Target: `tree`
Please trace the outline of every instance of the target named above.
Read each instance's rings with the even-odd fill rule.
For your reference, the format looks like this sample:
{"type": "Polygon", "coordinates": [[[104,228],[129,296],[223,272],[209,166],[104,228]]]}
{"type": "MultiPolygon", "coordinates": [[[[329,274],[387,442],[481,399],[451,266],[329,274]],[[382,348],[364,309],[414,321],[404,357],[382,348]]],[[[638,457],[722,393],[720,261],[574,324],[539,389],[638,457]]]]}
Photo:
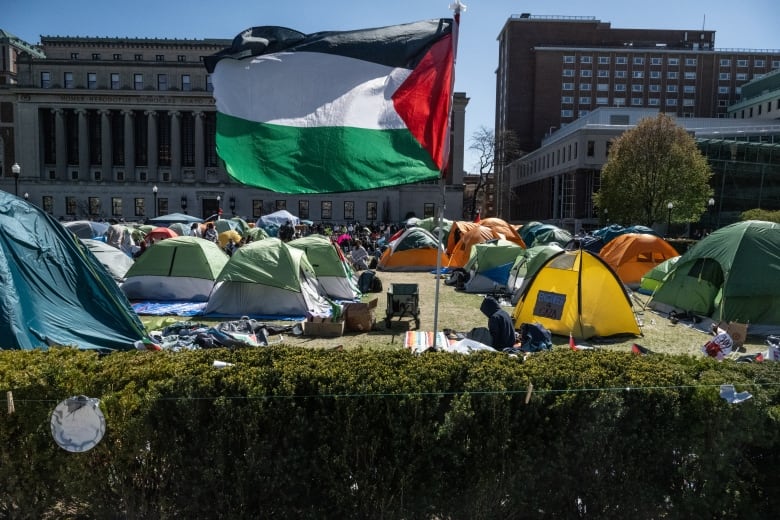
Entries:
{"type": "Polygon", "coordinates": [[[712,171],[706,159],[698,149],[694,139],[685,129],[675,124],[673,118],[661,113],[656,118],[646,118],[614,140],[610,149],[608,160],[601,172],[601,189],[594,196],[594,203],[602,212],[607,209],[611,221],[626,224],[641,224],[649,227],[658,222],[696,222],[707,209],[707,201],[714,193],[709,183],[712,176],[712,171]]]}
{"type": "Polygon", "coordinates": [[[497,164],[496,151],[499,146],[502,152],[501,157],[506,158],[502,163],[507,164],[519,156],[519,145],[515,135],[511,130],[502,131],[499,135],[499,139],[496,139],[496,133],[484,126],[482,126],[472,134],[470,149],[478,153],[478,162],[477,166],[479,177],[472,196],[471,205],[471,221],[476,217],[477,199],[480,193],[484,191],[489,177],[495,172],[497,164]]]}

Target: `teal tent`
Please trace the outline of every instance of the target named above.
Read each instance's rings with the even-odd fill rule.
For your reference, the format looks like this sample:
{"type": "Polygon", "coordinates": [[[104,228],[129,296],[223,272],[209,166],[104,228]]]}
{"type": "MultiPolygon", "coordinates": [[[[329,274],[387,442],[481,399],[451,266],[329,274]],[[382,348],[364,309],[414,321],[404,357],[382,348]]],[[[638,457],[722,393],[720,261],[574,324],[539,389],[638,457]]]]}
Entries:
{"type": "Polygon", "coordinates": [[[748,332],[755,334],[780,334],[780,224],[761,221],[746,221],[733,224],[717,230],[701,240],[685,252],[657,290],[650,303],[651,308],[662,312],[677,311],[690,312],[717,322],[730,321],[749,324],[748,332]]]}
{"type": "Polygon", "coordinates": [[[133,350],[135,342],[146,338],[144,327],[115,281],[88,247],[83,246],[75,235],[39,208],[5,192],[0,192],[0,349],[45,349],[55,345],[74,346],[81,349],[106,351],[133,350]]]}

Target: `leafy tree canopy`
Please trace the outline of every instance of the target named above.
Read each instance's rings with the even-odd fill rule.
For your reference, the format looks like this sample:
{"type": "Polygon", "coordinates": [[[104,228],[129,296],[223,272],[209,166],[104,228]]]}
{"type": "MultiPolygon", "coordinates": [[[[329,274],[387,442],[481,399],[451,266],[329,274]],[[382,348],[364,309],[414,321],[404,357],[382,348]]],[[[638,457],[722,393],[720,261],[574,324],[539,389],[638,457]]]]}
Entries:
{"type": "Polygon", "coordinates": [[[709,182],[713,174],[707,161],[698,148],[693,138],[668,115],[660,114],[654,118],[646,118],[614,140],[610,150],[609,157],[601,172],[601,189],[594,197],[594,202],[601,211],[607,208],[610,220],[626,225],[638,224],[650,226],[658,222],[665,222],[669,216],[668,204],[672,203],[671,222],[690,222],[698,220],[707,209],[707,200],[714,194],[709,182]]]}

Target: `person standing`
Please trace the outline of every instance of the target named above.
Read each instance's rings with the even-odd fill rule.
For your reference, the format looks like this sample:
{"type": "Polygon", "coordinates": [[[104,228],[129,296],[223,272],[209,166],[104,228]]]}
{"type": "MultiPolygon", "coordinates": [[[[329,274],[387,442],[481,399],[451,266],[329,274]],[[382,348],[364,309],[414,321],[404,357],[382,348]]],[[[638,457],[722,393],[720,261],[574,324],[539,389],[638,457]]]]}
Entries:
{"type": "Polygon", "coordinates": [[[207,222],[206,229],[203,235],[203,238],[212,242],[218,243],[218,235],[213,222],[207,222]]]}

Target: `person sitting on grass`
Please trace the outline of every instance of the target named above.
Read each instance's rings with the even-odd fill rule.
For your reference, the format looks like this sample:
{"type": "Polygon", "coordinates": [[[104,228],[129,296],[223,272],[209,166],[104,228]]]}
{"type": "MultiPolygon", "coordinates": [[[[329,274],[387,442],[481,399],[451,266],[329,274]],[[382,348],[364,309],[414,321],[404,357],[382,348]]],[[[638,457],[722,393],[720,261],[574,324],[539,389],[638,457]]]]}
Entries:
{"type": "Polygon", "coordinates": [[[489,346],[499,351],[508,348],[513,348],[516,342],[516,338],[514,326],[510,315],[504,310],[496,299],[490,296],[484,298],[479,310],[488,318],[488,327],[479,327],[472,329],[468,335],[469,338],[489,346]]]}
{"type": "Polygon", "coordinates": [[[368,259],[369,255],[367,251],[360,240],[355,240],[353,244],[353,248],[350,254],[350,259],[353,265],[356,270],[364,270],[368,268],[368,259]]]}

